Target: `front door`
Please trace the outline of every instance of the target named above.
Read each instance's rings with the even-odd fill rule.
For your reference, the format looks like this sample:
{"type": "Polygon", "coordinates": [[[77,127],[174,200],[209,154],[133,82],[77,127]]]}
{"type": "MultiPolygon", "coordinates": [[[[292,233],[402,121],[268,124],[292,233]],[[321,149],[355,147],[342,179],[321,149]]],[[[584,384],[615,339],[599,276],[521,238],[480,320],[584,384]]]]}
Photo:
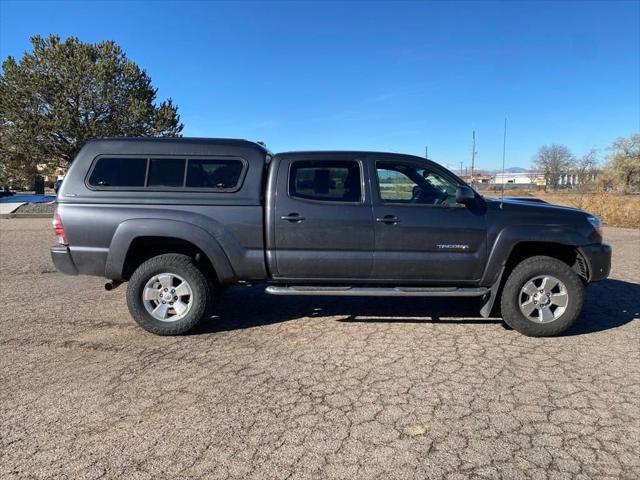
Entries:
{"type": "Polygon", "coordinates": [[[480,208],[469,208],[455,202],[455,192],[459,182],[445,170],[425,162],[381,159],[371,161],[369,165],[371,171],[375,222],[375,243],[373,279],[434,283],[461,283],[480,279],[486,259],[486,232],[484,210],[480,208]]]}
{"type": "Polygon", "coordinates": [[[278,165],[275,210],[273,216],[276,269],[278,278],[337,280],[369,278],[373,265],[373,250],[374,246],[373,217],[370,199],[365,190],[363,165],[361,161],[350,156],[320,155],[314,154],[310,156],[297,156],[285,155],[278,159],[278,165]]]}

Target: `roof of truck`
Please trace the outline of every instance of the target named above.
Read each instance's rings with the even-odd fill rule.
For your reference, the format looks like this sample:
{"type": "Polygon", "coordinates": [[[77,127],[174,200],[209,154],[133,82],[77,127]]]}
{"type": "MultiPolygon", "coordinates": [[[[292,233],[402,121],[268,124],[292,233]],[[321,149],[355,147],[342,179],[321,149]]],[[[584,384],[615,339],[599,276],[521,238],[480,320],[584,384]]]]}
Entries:
{"type": "Polygon", "coordinates": [[[349,150],[316,150],[312,151],[289,151],[275,154],[278,156],[312,156],[316,155],[321,156],[321,155],[348,156],[392,156],[409,158],[415,160],[419,160],[433,162],[433,160],[427,159],[414,155],[395,152],[367,151],[349,150]]]}
{"type": "Polygon", "coordinates": [[[94,142],[120,142],[143,143],[167,143],[190,144],[208,144],[213,145],[236,146],[256,147],[265,151],[265,153],[269,151],[259,143],[250,141],[243,139],[219,138],[189,137],[97,137],[89,140],[87,143],[94,142]]]}

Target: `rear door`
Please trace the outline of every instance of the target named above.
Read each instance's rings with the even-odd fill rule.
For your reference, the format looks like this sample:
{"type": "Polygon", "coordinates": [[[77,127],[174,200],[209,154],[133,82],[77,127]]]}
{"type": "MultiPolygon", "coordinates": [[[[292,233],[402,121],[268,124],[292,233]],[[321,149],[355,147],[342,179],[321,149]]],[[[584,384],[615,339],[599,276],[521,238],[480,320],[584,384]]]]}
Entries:
{"type": "Polygon", "coordinates": [[[387,157],[369,161],[375,219],[375,249],[372,279],[404,282],[455,283],[473,282],[481,277],[486,259],[486,234],[484,208],[469,208],[455,202],[455,192],[458,184],[456,179],[443,169],[426,162],[399,160],[387,157]]]}
{"type": "Polygon", "coordinates": [[[370,196],[365,187],[364,166],[361,160],[352,155],[322,154],[296,155],[286,154],[277,158],[276,189],[270,199],[275,205],[270,219],[272,223],[274,252],[267,253],[272,259],[275,252],[275,268],[274,277],[297,279],[321,279],[326,280],[369,279],[373,265],[374,231],[370,196]]]}

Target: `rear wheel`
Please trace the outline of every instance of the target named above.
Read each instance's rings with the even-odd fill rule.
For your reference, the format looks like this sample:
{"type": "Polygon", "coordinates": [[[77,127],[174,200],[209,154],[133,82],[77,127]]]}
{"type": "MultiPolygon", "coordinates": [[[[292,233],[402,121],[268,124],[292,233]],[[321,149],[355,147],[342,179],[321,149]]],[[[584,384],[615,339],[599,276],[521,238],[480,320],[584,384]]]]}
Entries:
{"type": "Polygon", "coordinates": [[[538,337],[558,335],[569,329],[581,312],[583,303],[584,287],[579,277],[568,265],[557,259],[545,256],[537,256],[526,259],[516,266],[507,279],[501,296],[501,309],[504,321],[511,327],[524,335],[538,337]]]}
{"type": "Polygon", "coordinates": [[[211,296],[211,292],[206,277],[196,266],[190,257],[177,254],[166,254],[154,257],[140,265],[130,278],[127,290],[127,302],[129,310],[135,321],[146,330],[157,335],[175,335],[187,332],[196,326],[203,318],[211,296]]]}

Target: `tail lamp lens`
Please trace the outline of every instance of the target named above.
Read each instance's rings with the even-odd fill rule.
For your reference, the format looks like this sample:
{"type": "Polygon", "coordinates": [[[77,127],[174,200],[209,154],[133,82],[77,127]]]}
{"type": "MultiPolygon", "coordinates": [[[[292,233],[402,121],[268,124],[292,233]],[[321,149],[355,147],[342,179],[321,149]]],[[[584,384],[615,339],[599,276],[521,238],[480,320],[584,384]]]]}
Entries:
{"type": "Polygon", "coordinates": [[[60,216],[58,211],[56,209],[53,219],[52,223],[54,228],[55,234],[58,239],[58,243],[65,245],[68,245],[68,241],[65,233],[63,224],[60,216]]]}

